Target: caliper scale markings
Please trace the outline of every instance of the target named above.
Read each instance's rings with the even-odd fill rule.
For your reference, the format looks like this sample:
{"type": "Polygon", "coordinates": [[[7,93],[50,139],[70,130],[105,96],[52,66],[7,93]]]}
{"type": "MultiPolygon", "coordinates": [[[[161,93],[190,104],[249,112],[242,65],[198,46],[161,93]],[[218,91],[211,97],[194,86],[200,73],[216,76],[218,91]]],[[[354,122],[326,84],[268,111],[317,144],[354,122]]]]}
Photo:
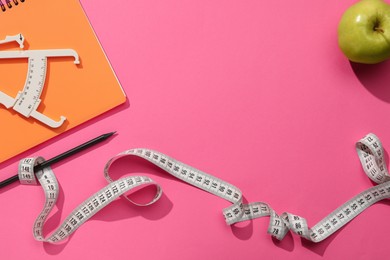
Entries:
{"type": "MultiPolygon", "coordinates": [[[[2,104],[8,109],[12,107],[15,111],[26,117],[32,117],[46,125],[52,128],[57,128],[61,126],[67,118],[61,115],[59,120],[54,120],[37,111],[37,109],[41,101],[40,97],[42,93],[45,83],[47,68],[47,57],[63,57],[67,56],[74,57],[74,63],[79,64],[80,63],[78,55],[76,51],[72,49],[50,49],[48,50],[30,50],[8,51],[0,51],[0,59],[18,59],[23,58],[28,59],[28,69],[26,79],[23,90],[18,92],[17,96],[13,98],[0,91],[0,103],[2,104]]],[[[18,43],[20,48],[23,48],[24,37],[21,34],[13,36],[7,36],[5,39],[0,41],[0,44],[14,41],[18,43]]]]}

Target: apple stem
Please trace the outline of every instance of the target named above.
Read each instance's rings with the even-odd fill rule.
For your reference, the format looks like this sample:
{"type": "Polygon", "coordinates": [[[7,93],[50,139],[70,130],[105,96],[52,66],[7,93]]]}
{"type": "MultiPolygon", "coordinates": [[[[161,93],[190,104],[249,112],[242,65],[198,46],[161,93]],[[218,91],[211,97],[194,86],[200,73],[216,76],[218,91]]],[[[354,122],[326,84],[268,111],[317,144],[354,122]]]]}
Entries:
{"type": "Polygon", "coordinates": [[[377,17],[374,23],[374,26],[373,27],[374,31],[381,33],[384,33],[384,31],[380,26],[380,21],[378,19],[377,17]]]}
{"type": "Polygon", "coordinates": [[[374,30],[380,33],[384,33],[384,30],[383,29],[378,27],[374,27],[374,30]]]}

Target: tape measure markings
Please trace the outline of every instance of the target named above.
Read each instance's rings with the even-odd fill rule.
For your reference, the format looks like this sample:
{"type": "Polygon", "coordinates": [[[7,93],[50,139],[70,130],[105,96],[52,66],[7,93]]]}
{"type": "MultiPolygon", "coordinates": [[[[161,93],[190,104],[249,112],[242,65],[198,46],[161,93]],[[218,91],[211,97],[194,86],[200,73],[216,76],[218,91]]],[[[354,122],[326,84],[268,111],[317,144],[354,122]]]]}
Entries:
{"type": "MultiPolygon", "coordinates": [[[[385,164],[384,153],[380,140],[373,134],[369,134],[356,143],[356,149],[365,172],[370,179],[379,184],[364,191],[343,204],[311,228],[310,229],[305,218],[286,212],[279,215],[267,204],[263,202],[255,202],[244,204],[242,198],[242,193],[240,189],[231,184],[172,158],[159,152],[148,149],[133,149],[125,151],[110,159],[104,167],[104,175],[109,184],[86,200],[72,212],[54,232],[47,238],[43,237],[43,226],[46,219],[56,202],[58,195],[58,183],[50,167],[36,173],[37,178],[43,187],[46,199],[44,207],[34,224],[33,231],[34,237],[38,240],[54,243],[63,240],[71,234],[82,224],[104,207],[120,196],[139,206],[146,206],[155,202],[161,197],[162,191],[160,186],[148,177],[142,176],[125,177],[114,181],[109,174],[110,166],[117,160],[126,156],[136,156],[144,159],[154,164],[173,176],[191,185],[231,202],[233,204],[222,210],[228,226],[246,220],[269,216],[270,220],[267,232],[281,241],[289,230],[313,242],[319,242],[325,239],[361,213],[370,206],[381,200],[390,198],[390,178],[385,164]],[[145,185],[155,185],[157,189],[155,197],[149,202],[145,204],[137,204],[124,194],[145,185]]],[[[33,168],[35,164],[41,162],[44,158],[25,158],[19,165],[19,178],[23,184],[36,184],[33,168]]]]}
{"type": "MultiPolygon", "coordinates": [[[[54,207],[58,197],[58,183],[53,172],[50,168],[46,168],[41,171],[37,172],[36,176],[40,183],[44,191],[46,200],[43,209],[38,216],[33,227],[33,234],[36,240],[54,243],[62,240],[70,235],[80,226],[95,214],[110,203],[120,196],[140,186],[147,185],[157,185],[157,190],[155,198],[146,205],[149,205],[158,200],[162,193],[159,185],[149,178],[144,176],[134,176],[120,179],[111,183],[90,197],[77,207],[49,237],[45,238],[43,236],[43,229],[44,223],[53,207],[54,207]]],[[[43,158],[40,157],[36,158],[27,158],[21,161],[19,165],[19,177],[22,183],[29,184],[34,184],[34,180],[31,180],[31,176],[27,173],[31,171],[36,164],[43,160],[43,158]]]]}

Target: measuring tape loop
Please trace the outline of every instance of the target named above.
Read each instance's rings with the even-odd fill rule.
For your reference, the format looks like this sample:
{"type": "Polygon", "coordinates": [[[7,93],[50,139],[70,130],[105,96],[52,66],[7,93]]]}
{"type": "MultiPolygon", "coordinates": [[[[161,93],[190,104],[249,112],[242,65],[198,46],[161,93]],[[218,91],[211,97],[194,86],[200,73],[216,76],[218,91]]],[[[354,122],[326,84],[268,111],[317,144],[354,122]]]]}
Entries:
{"type": "MultiPolygon", "coordinates": [[[[308,225],[306,219],[297,215],[287,212],[278,215],[269,205],[263,202],[255,202],[244,204],[242,193],[238,188],[231,184],[172,158],[162,153],[148,149],[133,149],[125,151],[111,158],[106,164],[104,170],[104,176],[109,184],[86,200],[71,213],[65,220],[48,238],[44,238],[42,234],[43,224],[55,204],[58,194],[58,183],[50,167],[38,172],[36,176],[44,190],[46,198],[44,208],[35,222],[33,232],[37,240],[55,243],[66,238],[88,219],[111,202],[120,196],[139,206],[147,206],[157,201],[161,196],[162,192],[161,187],[150,178],[143,176],[137,176],[125,177],[114,181],[109,174],[110,167],[117,160],[126,156],[137,156],[150,162],[176,178],[226,200],[233,204],[222,210],[228,226],[246,220],[269,216],[270,220],[267,232],[279,240],[283,239],[289,230],[313,242],[319,242],[327,238],[370,206],[381,200],[390,198],[390,179],[384,158],[384,152],[380,140],[373,134],[369,134],[356,143],[356,149],[361,163],[365,172],[369,178],[379,184],[362,192],[339,207],[310,229],[308,225]],[[131,200],[126,194],[147,185],[155,185],[157,189],[155,197],[149,202],[145,204],[138,204],[131,200]]],[[[32,184],[36,183],[32,167],[44,159],[39,157],[37,158],[27,158],[21,161],[19,168],[19,178],[23,184],[32,184]]]]}
{"type": "Polygon", "coordinates": [[[335,232],[365,210],[365,209],[379,201],[385,199],[390,198],[390,177],[387,170],[384,158],[384,153],[382,145],[378,137],[371,133],[356,143],[356,149],[364,171],[369,178],[375,182],[381,184],[368,189],[351,199],[335,210],[326,217],[311,228],[308,227],[306,219],[290,213],[283,213],[280,218],[277,214],[271,214],[270,225],[267,232],[281,240],[286,233],[286,227],[295,233],[313,242],[319,242],[325,239],[335,232]]]}
{"type": "MultiPolygon", "coordinates": [[[[114,181],[111,180],[108,185],[90,197],[78,206],[63,222],[52,234],[45,238],[43,234],[43,227],[46,220],[54,206],[57,200],[59,192],[59,186],[56,178],[51,168],[47,167],[40,171],[36,172],[36,177],[42,186],[45,196],[45,203],[43,209],[37,217],[33,226],[33,235],[36,240],[41,241],[54,243],[62,241],[70,235],[85,222],[95,214],[120,196],[145,186],[154,185],[158,188],[155,196],[152,201],[146,204],[139,204],[132,201],[126,196],[123,196],[134,204],[140,206],[149,205],[160,199],[162,192],[160,186],[148,177],[144,176],[133,176],[124,178],[114,181]]],[[[34,174],[27,174],[33,172],[33,167],[38,163],[43,161],[43,158],[40,157],[36,158],[27,158],[22,160],[19,165],[19,178],[22,184],[34,184],[34,174]]]]}
{"type": "Polygon", "coordinates": [[[384,153],[381,142],[378,137],[373,134],[369,134],[360,140],[356,145],[356,149],[358,153],[360,161],[366,174],[370,179],[376,183],[383,183],[389,181],[390,177],[386,166],[384,157],[384,153]]]}

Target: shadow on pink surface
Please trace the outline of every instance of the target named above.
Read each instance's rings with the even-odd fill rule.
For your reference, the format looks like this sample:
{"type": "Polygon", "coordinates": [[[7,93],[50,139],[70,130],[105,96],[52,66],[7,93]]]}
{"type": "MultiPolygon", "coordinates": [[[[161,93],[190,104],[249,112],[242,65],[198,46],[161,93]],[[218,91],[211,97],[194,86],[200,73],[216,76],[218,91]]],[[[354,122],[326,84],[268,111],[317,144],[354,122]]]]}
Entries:
{"type": "Polygon", "coordinates": [[[390,60],[381,63],[375,64],[361,64],[352,62],[350,63],[353,70],[359,80],[366,89],[373,95],[379,99],[385,102],[390,103],[390,60]]]}
{"type": "Polygon", "coordinates": [[[330,236],[324,240],[318,243],[315,243],[306,239],[302,238],[301,239],[302,246],[315,253],[320,256],[324,256],[325,253],[328,247],[337,236],[348,224],[347,224],[334,233],[330,236]]]}
{"type": "Polygon", "coordinates": [[[328,247],[337,236],[340,232],[345,226],[324,240],[318,243],[315,243],[304,238],[302,238],[290,231],[287,233],[283,240],[279,240],[273,237],[272,236],[272,240],[275,245],[276,246],[289,252],[293,252],[295,247],[294,236],[299,239],[299,237],[301,241],[301,245],[307,249],[320,256],[324,256],[325,253],[328,247]]]}
{"type": "MultiPolygon", "coordinates": [[[[256,221],[256,219],[254,220],[250,220],[242,222],[234,223],[236,224],[231,225],[231,230],[234,236],[239,239],[242,240],[248,240],[252,237],[253,233],[253,221],[256,221]]],[[[248,204],[249,203],[247,199],[243,195],[243,202],[244,204],[248,204]]]]}
{"type": "Polygon", "coordinates": [[[286,251],[291,252],[293,251],[295,246],[294,245],[294,238],[292,234],[292,232],[288,232],[284,238],[282,239],[284,240],[279,240],[274,237],[272,237],[272,241],[274,244],[276,246],[280,248],[285,250],[286,251]]]}

